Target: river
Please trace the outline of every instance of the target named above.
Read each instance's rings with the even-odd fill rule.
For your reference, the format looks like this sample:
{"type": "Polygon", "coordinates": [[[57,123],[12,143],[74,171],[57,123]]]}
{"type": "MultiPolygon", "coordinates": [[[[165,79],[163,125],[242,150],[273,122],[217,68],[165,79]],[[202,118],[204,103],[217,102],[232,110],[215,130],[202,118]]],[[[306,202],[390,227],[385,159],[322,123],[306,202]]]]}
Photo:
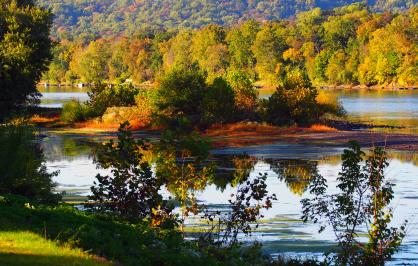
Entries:
{"type": "MultiPolygon", "coordinates": [[[[252,146],[243,148],[229,148],[213,150],[213,160],[219,163],[218,177],[216,182],[208,185],[205,190],[198,193],[198,200],[214,208],[225,208],[229,197],[235,190],[230,183],[230,177],[234,169],[233,161],[239,159],[251,160],[251,166],[248,170],[250,177],[267,172],[268,191],[277,195],[278,200],[273,203],[273,208],[267,211],[258,231],[244,240],[257,240],[262,242],[265,252],[270,254],[285,253],[290,255],[317,256],[334,245],[332,232],[326,231],[319,235],[317,225],[304,223],[300,221],[301,210],[300,199],[306,196],[306,188],[310,180],[305,174],[315,167],[328,180],[331,191],[335,190],[336,179],[341,167],[340,155],[343,148],[314,145],[304,145],[279,142],[274,144],[252,146]],[[297,175],[285,175],[286,171],[293,171],[297,175]]],[[[50,171],[60,171],[55,180],[59,185],[59,191],[66,191],[68,196],[87,195],[96,175],[99,171],[93,162],[92,147],[109,137],[105,135],[91,135],[55,134],[46,132],[48,136],[42,143],[47,161],[47,166],[50,171]]],[[[409,220],[408,232],[401,249],[390,265],[418,264],[418,154],[407,152],[389,151],[390,163],[385,175],[395,184],[395,198],[392,206],[394,210],[394,224],[399,225],[405,219],[409,220]]],[[[352,91],[348,92],[339,92],[340,99],[348,113],[349,120],[368,122],[380,125],[403,126],[402,131],[418,135],[418,92],[397,92],[352,91]]],[[[73,97],[84,101],[87,97],[86,92],[81,89],[49,88],[43,91],[42,107],[58,107],[73,97]]],[[[202,224],[190,218],[187,226],[198,231],[202,224]]]]}

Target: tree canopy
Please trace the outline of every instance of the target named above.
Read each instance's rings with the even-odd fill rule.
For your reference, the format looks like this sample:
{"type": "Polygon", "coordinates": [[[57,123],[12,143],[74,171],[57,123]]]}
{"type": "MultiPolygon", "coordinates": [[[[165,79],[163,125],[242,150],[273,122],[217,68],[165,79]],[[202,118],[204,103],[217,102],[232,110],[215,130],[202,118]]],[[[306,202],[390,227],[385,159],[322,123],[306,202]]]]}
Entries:
{"type": "Polygon", "coordinates": [[[49,32],[52,25],[52,14],[47,10],[35,6],[33,1],[29,0],[1,0],[0,3],[0,102],[0,118],[7,111],[17,107],[38,96],[36,85],[40,78],[43,71],[47,70],[48,64],[51,57],[51,41],[49,37],[49,32]]]}
{"type": "MultiPolygon", "coordinates": [[[[54,30],[54,35],[64,39],[81,37],[86,38],[101,36],[130,35],[139,29],[199,28],[211,24],[230,25],[253,19],[261,21],[268,20],[276,20],[293,16],[301,12],[311,10],[317,7],[324,9],[330,9],[363,1],[355,0],[258,0],[184,0],[180,1],[172,0],[126,0],[122,1],[104,0],[62,0],[58,1],[38,0],[41,5],[52,9],[53,13],[56,14],[54,30]]],[[[388,10],[395,11],[412,7],[417,2],[413,0],[375,0],[367,2],[372,9],[377,11],[388,10]]]]}
{"type": "Polygon", "coordinates": [[[397,13],[393,12],[377,13],[371,11],[365,4],[357,3],[329,10],[317,8],[310,11],[298,13],[294,19],[262,22],[251,20],[229,26],[211,24],[198,29],[180,29],[176,31],[145,31],[130,36],[104,37],[91,41],[77,40],[73,41],[62,40],[61,45],[54,50],[54,60],[44,78],[46,82],[74,83],[75,80],[92,83],[107,81],[114,83],[131,81],[135,84],[140,84],[146,81],[154,82],[162,74],[176,68],[187,68],[195,65],[205,72],[210,83],[219,76],[229,80],[238,73],[244,74],[253,83],[259,81],[266,85],[277,86],[282,85],[287,74],[297,69],[309,77],[314,86],[350,84],[411,86],[417,84],[417,22],[418,7],[413,7],[405,12],[397,13]]]}

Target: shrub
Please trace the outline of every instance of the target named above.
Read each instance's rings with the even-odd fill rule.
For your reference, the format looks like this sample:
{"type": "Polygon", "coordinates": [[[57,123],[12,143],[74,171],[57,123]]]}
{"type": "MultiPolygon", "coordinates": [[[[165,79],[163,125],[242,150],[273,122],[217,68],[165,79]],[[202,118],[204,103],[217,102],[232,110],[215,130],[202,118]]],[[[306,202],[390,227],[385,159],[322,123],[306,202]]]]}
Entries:
{"type": "Polygon", "coordinates": [[[262,117],[269,122],[275,124],[289,124],[296,123],[300,125],[306,125],[316,120],[319,116],[318,107],[316,101],[317,92],[315,88],[309,87],[307,88],[303,87],[287,88],[279,87],[273,95],[269,99],[262,102],[262,117]]]}
{"type": "Polygon", "coordinates": [[[104,124],[111,125],[119,125],[127,121],[131,123],[142,122],[145,122],[141,124],[147,124],[147,121],[148,117],[143,116],[143,110],[142,110],[135,106],[136,107],[113,107],[107,108],[106,112],[102,115],[102,121],[104,124]]]}
{"type": "Polygon", "coordinates": [[[229,122],[233,120],[235,115],[235,101],[234,97],[235,95],[233,90],[223,78],[217,77],[214,81],[209,87],[204,96],[203,103],[203,122],[208,125],[216,123],[224,123],[229,122]]]}
{"type": "Polygon", "coordinates": [[[68,246],[77,247],[113,261],[117,264],[128,265],[236,265],[244,266],[248,265],[269,265],[269,261],[261,252],[259,245],[255,245],[248,248],[232,247],[225,248],[221,247],[199,247],[194,241],[186,241],[178,231],[158,228],[152,228],[143,223],[132,225],[115,221],[111,218],[93,215],[69,206],[43,207],[45,206],[24,207],[27,199],[6,196],[6,204],[0,203],[0,231],[30,231],[68,246]]]}
{"type": "Polygon", "coordinates": [[[231,195],[229,202],[231,210],[225,213],[217,212],[206,210],[203,217],[208,220],[211,227],[207,233],[200,240],[210,244],[214,240],[213,244],[221,246],[227,246],[231,247],[238,244],[238,234],[242,233],[247,236],[251,234],[255,228],[258,228],[258,221],[264,217],[261,210],[269,210],[272,206],[272,201],[277,199],[275,194],[268,195],[266,182],[267,174],[259,174],[259,176],[253,179],[238,184],[236,194],[231,195]],[[218,240],[215,242],[215,236],[218,236],[218,240]]]}
{"type": "Polygon", "coordinates": [[[304,126],[318,121],[320,117],[327,113],[333,114],[339,116],[344,115],[345,111],[339,102],[337,96],[321,91],[319,94],[317,89],[313,87],[306,74],[306,73],[298,68],[288,70],[283,78],[283,84],[279,86],[269,99],[260,101],[259,112],[262,118],[271,123],[276,124],[290,124],[295,123],[304,126]]]}
{"type": "Polygon", "coordinates": [[[88,94],[90,99],[87,104],[90,108],[92,117],[98,117],[103,115],[107,108],[112,107],[124,107],[133,106],[136,104],[135,100],[135,96],[139,93],[139,89],[135,88],[132,84],[125,84],[111,85],[99,84],[94,86],[88,94]]]}
{"type": "Polygon", "coordinates": [[[135,100],[136,106],[141,114],[142,118],[150,118],[153,113],[155,113],[156,109],[157,91],[158,90],[154,90],[146,89],[144,90],[140,90],[138,94],[135,96],[135,100]]]}
{"type": "Polygon", "coordinates": [[[237,71],[233,71],[228,73],[227,80],[230,85],[234,91],[235,95],[235,99],[236,107],[241,114],[242,118],[250,117],[253,115],[257,105],[258,93],[250,77],[246,73],[237,71]]]}
{"type": "Polygon", "coordinates": [[[61,115],[61,120],[68,123],[72,123],[77,122],[84,121],[89,118],[90,114],[90,110],[88,106],[87,105],[76,100],[72,100],[69,102],[64,104],[61,115]]]}
{"type": "Polygon", "coordinates": [[[191,127],[201,124],[203,113],[203,98],[207,91],[206,76],[198,67],[193,66],[191,67],[182,67],[172,69],[165,74],[160,81],[160,85],[158,90],[156,103],[158,122],[166,125],[170,127],[178,127],[182,124],[191,127]]]}
{"type": "Polygon", "coordinates": [[[92,194],[89,198],[97,203],[92,206],[94,210],[103,214],[110,215],[119,219],[133,223],[137,223],[146,219],[151,219],[155,226],[168,221],[161,221],[156,219],[167,217],[171,210],[168,209],[159,192],[162,183],[152,173],[150,164],[144,161],[142,150],[146,150],[147,148],[143,141],[134,139],[129,129],[129,125],[126,123],[120,126],[118,136],[118,142],[114,143],[112,140],[98,148],[95,160],[99,168],[110,170],[111,175],[96,175],[97,180],[91,188],[92,194]]]}

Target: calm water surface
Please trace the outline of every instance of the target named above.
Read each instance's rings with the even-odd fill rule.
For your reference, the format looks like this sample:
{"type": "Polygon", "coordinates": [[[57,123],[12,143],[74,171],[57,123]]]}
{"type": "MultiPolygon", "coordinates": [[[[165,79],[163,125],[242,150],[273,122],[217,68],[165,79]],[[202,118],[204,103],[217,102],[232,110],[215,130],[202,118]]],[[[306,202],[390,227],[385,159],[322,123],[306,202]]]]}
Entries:
{"type": "MultiPolygon", "coordinates": [[[[278,201],[273,204],[273,208],[267,211],[261,227],[249,240],[258,240],[263,242],[265,251],[274,255],[279,251],[284,253],[311,256],[319,255],[334,245],[332,232],[327,231],[318,235],[316,225],[302,223],[300,219],[301,211],[300,199],[306,195],[306,189],[310,179],[303,174],[316,167],[329,183],[331,191],[335,189],[336,178],[341,167],[340,156],[342,148],[323,146],[276,143],[274,144],[217,150],[213,151],[215,161],[219,163],[218,177],[216,181],[198,194],[198,199],[216,209],[225,209],[229,196],[236,191],[230,184],[230,178],[234,169],[232,161],[242,154],[247,154],[252,161],[249,178],[262,173],[268,173],[268,190],[277,195],[278,201]],[[297,175],[286,175],[289,171],[297,175]]],[[[90,137],[74,135],[57,135],[46,132],[48,136],[42,143],[47,160],[47,166],[50,171],[61,171],[55,180],[59,185],[59,190],[75,195],[87,195],[97,173],[104,172],[97,169],[93,162],[92,147],[98,143],[103,141],[109,136],[100,136],[90,137]]],[[[395,185],[395,198],[393,202],[395,225],[399,225],[405,219],[409,220],[408,233],[401,251],[391,264],[405,264],[418,265],[418,154],[390,151],[390,166],[385,173],[395,185]]],[[[386,92],[382,93],[370,92],[351,92],[349,93],[340,93],[340,98],[351,118],[361,121],[407,126],[411,133],[418,132],[418,92],[386,92]]],[[[87,96],[84,91],[43,91],[44,98],[42,102],[45,106],[59,106],[73,97],[84,101],[87,96]]],[[[201,223],[191,218],[188,222],[188,227],[202,227],[201,223]]]]}
{"type": "Polygon", "coordinates": [[[87,90],[86,88],[70,87],[71,86],[65,87],[59,87],[40,87],[38,88],[42,95],[41,102],[40,106],[48,108],[60,108],[66,103],[72,100],[78,100],[82,102],[88,100],[87,90]]]}
{"type": "Polygon", "coordinates": [[[387,125],[404,128],[397,131],[408,133],[418,134],[418,91],[387,91],[383,92],[369,91],[352,91],[350,92],[341,92],[339,93],[341,101],[351,120],[372,124],[381,125],[387,125]]]}

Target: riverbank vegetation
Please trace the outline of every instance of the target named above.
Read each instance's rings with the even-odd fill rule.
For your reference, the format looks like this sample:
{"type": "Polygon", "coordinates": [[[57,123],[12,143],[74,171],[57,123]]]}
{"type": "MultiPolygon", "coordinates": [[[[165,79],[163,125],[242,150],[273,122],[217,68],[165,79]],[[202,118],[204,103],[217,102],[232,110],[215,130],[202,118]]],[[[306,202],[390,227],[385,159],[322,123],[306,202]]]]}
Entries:
{"type": "MultiPolygon", "coordinates": [[[[50,201],[45,203],[41,194],[36,192],[32,198],[26,198],[26,191],[4,190],[9,184],[4,184],[0,201],[0,231],[24,235],[29,231],[42,237],[31,237],[33,251],[47,239],[52,240],[59,245],[87,250],[112,262],[127,265],[194,265],[198,263],[204,265],[277,265],[268,257],[263,255],[258,245],[238,246],[237,235],[240,231],[248,235],[254,228],[253,223],[262,217],[260,211],[271,205],[271,199],[266,189],[263,176],[247,183],[243,181],[249,176],[242,176],[238,190],[237,198],[230,203],[237,208],[232,216],[223,213],[223,224],[218,231],[214,231],[197,241],[187,240],[181,231],[184,217],[201,209],[194,200],[193,192],[202,189],[209,182],[211,174],[207,172],[207,178],[203,178],[202,172],[197,168],[201,162],[189,156],[196,155],[188,152],[195,151],[203,156],[201,145],[207,146],[206,141],[197,137],[167,134],[157,151],[162,156],[167,156],[178,149],[187,158],[187,162],[176,161],[176,157],[166,157],[158,165],[157,175],[152,174],[150,163],[144,159],[144,153],[147,149],[145,142],[134,140],[126,124],[120,130],[118,142],[111,141],[97,148],[96,159],[98,166],[111,170],[112,175],[104,176],[98,175],[96,184],[92,187],[91,202],[86,202],[83,210],[61,203],[50,201]],[[182,219],[173,211],[174,205],[170,203],[159,194],[163,185],[168,187],[182,207],[182,219]],[[220,234],[225,230],[226,234],[221,242],[213,242],[213,236],[220,234]],[[187,164],[187,174],[183,174],[180,170],[183,164],[187,164]],[[248,207],[249,200],[259,202],[255,207],[248,207]],[[166,147],[171,145],[175,150],[166,147]]],[[[19,175],[12,175],[16,182],[26,187],[43,191],[39,186],[34,186],[30,180],[19,178],[19,175]]],[[[82,265],[85,257],[74,258],[75,263],[82,265]]],[[[55,257],[50,254],[45,254],[45,260],[54,261],[55,257]]],[[[29,166],[35,158],[30,158],[22,162],[29,166]]],[[[28,263],[34,263],[42,254],[38,257],[28,258],[28,263]]],[[[53,187],[52,180],[48,179],[49,189],[53,187]]],[[[36,140],[33,135],[28,137],[29,142],[36,140]]],[[[6,150],[1,149],[0,153],[6,154],[6,150]]],[[[4,134],[3,139],[12,137],[4,134]]],[[[208,219],[214,215],[208,212],[208,219]]],[[[0,258],[8,259],[7,254],[0,258]]],[[[303,262],[293,261],[299,265],[303,262]]]]}
{"type": "Polygon", "coordinates": [[[90,99],[86,102],[70,101],[64,105],[61,116],[62,121],[71,124],[84,121],[96,121],[105,125],[109,123],[113,125],[127,121],[135,125],[141,125],[148,128],[152,127],[174,129],[180,127],[184,130],[203,130],[211,127],[216,124],[221,125],[245,121],[263,122],[279,126],[287,126],[292,125],[307,126],[317,123],[325,123],[330,119],[343,116],[345,112],[341,106],[337,98],[325,92],[318,93],[317,89],[312,86],[307,76],[297,70],[287,73],[283,85],[279,86],[271,97],[267,99],[259,99],[257,90],[248,75],[242,72],[237,72],[225,77],[217,77],[212,81],[208,81],[208,74],[195,64],[191,66],[179,66],[168,71],[158,79],[158,88],[151,90],[136,88],[129,84],[107,85],[95,85],[89,93],[90,99]]]}

